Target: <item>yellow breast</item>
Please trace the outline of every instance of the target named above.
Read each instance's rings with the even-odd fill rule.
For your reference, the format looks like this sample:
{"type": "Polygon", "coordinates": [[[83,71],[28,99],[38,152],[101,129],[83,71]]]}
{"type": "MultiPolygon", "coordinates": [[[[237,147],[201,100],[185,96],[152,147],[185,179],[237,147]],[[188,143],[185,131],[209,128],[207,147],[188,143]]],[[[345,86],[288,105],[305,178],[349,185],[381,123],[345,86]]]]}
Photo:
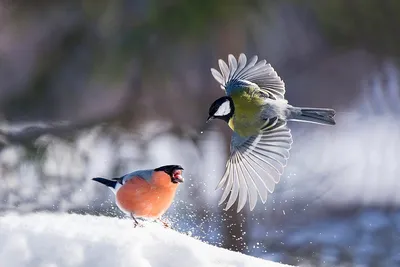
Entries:
{"type": "Polygon", "coordinates": [[[237,133],[242,136],[250,136],[258,133],[260,128],[263,124],[263,120],[260,118],[259,114],[261,110],[264,103],[261,99],[252,96],[251,92],[244,91],[231,95],[234,103],[235,109],[233,117],[229,120],[228,124],[231,129],[237,133]]]}

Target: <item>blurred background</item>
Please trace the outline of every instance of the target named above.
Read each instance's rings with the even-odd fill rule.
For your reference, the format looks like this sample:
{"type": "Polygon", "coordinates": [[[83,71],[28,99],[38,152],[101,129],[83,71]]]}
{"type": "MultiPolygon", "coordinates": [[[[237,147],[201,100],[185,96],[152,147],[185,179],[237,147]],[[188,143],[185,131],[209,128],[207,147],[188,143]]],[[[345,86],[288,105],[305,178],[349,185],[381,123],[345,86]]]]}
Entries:
{"type": "Polygon", "coordinates": [[[228,0],[81,0],[38,1],[2,0],[0,7],[0,213],[14,212],[25,213],[42,211],[118,216],[123,216],[114,206],[111,191],[91,181],[95,176],[114,177],[139,169],[152,168],[167,164],[183,164],[186,181],[180,188],[175,202],[166,215],[176,229],[212,244],[266,259],[301,266],[400,266],[400,200],[399,191],[400,105],[399,70],[400,34],[400,2],[387,0],[303,0],[228,0]],[[337,126],[331,127],[290,122],[294,141],[289,163],[281,180],[265,205],[258,203],[254,212],[248,212],[248,206],[238,215],[234,209],[227,212],[217,205],[221,192],[214,189],[223,173],[229,150],[230,130],[221,120],[205,125],[209,104],[224,94],[210,72],[220,58],[226,60],[229,52],[237,56],[242,52],[268,60],[285,82],[289,103],[298,106],[329,107],[337,110],[337,126]]]}

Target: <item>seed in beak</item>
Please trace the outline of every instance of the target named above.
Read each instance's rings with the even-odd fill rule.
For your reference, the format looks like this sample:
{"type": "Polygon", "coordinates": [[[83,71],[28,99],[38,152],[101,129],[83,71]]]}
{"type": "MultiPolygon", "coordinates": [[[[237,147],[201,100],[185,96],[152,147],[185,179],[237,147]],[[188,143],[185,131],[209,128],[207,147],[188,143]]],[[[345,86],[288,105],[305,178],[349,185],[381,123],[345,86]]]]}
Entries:
{"type": "Polygon", "coordinates": [[[173,178],[178,181],[182,183],[184,180],[184,179],[181,174],[182,173],[179,169],[178,171],[175,171],[173,175],[173,178]]]}

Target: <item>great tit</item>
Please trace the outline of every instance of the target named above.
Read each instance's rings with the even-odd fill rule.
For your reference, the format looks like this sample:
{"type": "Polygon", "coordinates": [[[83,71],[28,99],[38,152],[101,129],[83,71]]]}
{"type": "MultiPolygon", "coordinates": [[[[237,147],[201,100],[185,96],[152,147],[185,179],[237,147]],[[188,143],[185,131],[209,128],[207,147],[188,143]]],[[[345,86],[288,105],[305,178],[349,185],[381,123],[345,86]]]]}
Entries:
{"type": "Polygon", "coordinates": [[[105,185],[111,189],[115,194],[116,205],[125,213],[131,216],[134,221],[135,228],[139,224],[135,217],[155,219],[163,223],[166,228],[170,226],[160,218],[165,213],[172,203],[179,183],[184,181],[182,174],[183,168],[179,165],[166,165],[155,169],[139,170],[125,175],[118,178],[107,179],[98,177],[91,179],[105,185]]]}
{"type": "Polygon", "coordinates": [[[324,108],[302,108],[291,106],[285,98],[285,85],[272,66],[264,60],[259,61],[257,56],[252,57],[248,63],[246,55],[242,53],[237,60],[233,55],[228,55],[228,65],[223,59],[218,60],[220,71],[211,68],[212,75],[225,91],[226,95],[214,101],[209,108],[209,115],[207,122],[213,119],[220,119],[226,122],[233,131],[230,148],[230,155],[226,165],[225,172],[216,189],[226,187],[219,202],[220,206],[231,193],[225,209],[228,210],[238,198],[237,212],[241,211],[248,199],[251,212],[257,203],[257,195],[259,195],[262,203],[266,203],[268,192],[272,193],[282,174],[287,162],[292,143],[292,135],[286,124],[287,121],[300,121],[328,125],[335,125],[335,110],[324,108]]]}

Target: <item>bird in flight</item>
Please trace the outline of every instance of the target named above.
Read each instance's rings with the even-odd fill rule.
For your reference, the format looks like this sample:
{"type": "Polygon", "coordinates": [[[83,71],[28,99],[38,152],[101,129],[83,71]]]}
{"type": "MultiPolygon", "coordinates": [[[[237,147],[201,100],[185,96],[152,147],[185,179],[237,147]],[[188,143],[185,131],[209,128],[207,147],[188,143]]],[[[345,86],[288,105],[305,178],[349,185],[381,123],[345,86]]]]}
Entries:
{"type": "Polygon", "coordinates": [[[327,108],[303,108],[291,106],[285,98],[285,85],[272,66],[264,60],[258,61],[258,56],[253,56],[248,62],[246,55],[242,53],[237,59],[232,55],[228,55],[228,64],[222,59],[218,60],[220,71],[211,68],[212,75],[226,94],[213,102],[210,107],[207,122],[217,118],[226,122],[233,131],[230,146],[230,155],[226,165],[225,173],[218,184],[216,189],[225,188],[219,202],[219,206],[229,197],[225,210],[227,210],[238,200],[237,212],[243,209],[248,199],[251,212],[257,204],[258,194],[263,204],[266,202],[268,193],[272,193],[282,174],[289,158],[289,151],[293,142],[290,130],[287,126],[287,121],[297,121],[328,125],[335,125],[335,110],[327,108]]]}

